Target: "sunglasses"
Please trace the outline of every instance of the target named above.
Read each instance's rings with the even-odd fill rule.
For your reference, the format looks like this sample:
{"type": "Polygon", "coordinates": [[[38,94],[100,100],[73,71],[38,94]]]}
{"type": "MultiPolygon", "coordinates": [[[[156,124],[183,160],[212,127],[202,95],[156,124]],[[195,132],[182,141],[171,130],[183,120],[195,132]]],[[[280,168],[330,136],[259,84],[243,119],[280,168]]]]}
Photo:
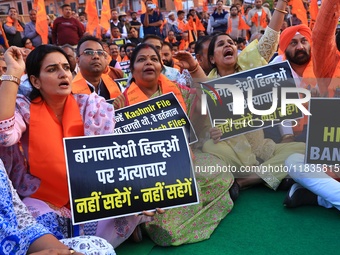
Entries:
{"type": "Polygon", "coordinates": [[[135,50],[133,49],[127,49],[126,52],[133,52],[135,50]]]}
{"type": "Polygon", "coordinates": [[[80,54],[81,57],[81,55],[90,56],[94,56],[96,54],[100,57],[106,57],[107,53],[105,51],[101,50],[84,50],[83,53],[80,54]]]}

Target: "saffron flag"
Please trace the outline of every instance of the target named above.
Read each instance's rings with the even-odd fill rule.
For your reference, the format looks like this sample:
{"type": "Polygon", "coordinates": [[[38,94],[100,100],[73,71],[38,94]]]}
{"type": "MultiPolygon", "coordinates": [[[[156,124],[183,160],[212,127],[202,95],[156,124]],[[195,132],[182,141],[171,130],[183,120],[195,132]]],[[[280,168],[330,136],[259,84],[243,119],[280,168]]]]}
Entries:
{"type": "Polygon", "coordinates": [[[295,14],[300,21],[301,19],[302,24],[304,24],[308,26],[307,12],[305,8],[302,0],[291,0],[288,4],[292,7],[292,11],[291,9],[292,14],[295,14]]]}
{"type": "Polygon", "coordinates": [[[88,32],[92,36],[95,30],[98,26],[99,24],[99,20],[97,12],[96,3],[96,1],[94,0],[87,0],[86,2],[85,13],[86,11],[88,21],[86,27],[86,32],[88,32]]]}
{"type": "Polygon", "coordinates": [[[141,3],[141,11],[142,15],[144,13],[146,13],[146,6],[144,1],[142,0],[141,3]]]}
{"type": "Polygon", "coordinates": [[[104,28],[106,31],[110,28],[110,24],[109,21],[111,17],[110,10],[110,5],[109,0],[103,0],[102,8],[101,13],[100,26],[104,28]]]}
{"type": "Polygon", "coordinates": [[[36,31],[41,37],[43,45],[44,44],[48,44],[48,24],[47,17],[44,0],[35,0],[34,3],[34,7],[35,5],[37,10],[36,23],[36,31]]]}
{"type": "Polygon", "coordinates": [[[10,48],[9,47],[8,41],[6,35],[4,31],[2,22],[0,20],[0,31],[3,37],[5,46],[6,48],[10,48]]]}
{"type": "MultiPolygon", "coordinates": [[[[251,28],[246,24],[246,23],[242,17],[240,13],[239,12],[238,19],[239,19],[238,22],[238,30],[247,30],[251,28]]],[[[232,31],[232,20],[229,16],[228,23],[228,28],[226,32],[228,34],[230,34],[232,31]]]]}
{"type": "Polygon", "coordinates": [[[167,19],[164,19],[162,25],[161,23],[160,30],[162,34],[163,29],[167,22],[167,19]]]}
{"type": "MultiPolygon", "coordinates": [[[[260,25],[262,28],[266,28],[267,26],[267,16],[266,12],[262,9],[262,11],[260,21],[260,25]]],[[[258,23],[258,13],[254,13],[256,14],[253,16],[251,20],[255,25],[257,28],[259,24],[258,23]]]]}
{"type": "Polygon", "coordinates": [[[174,0],[174,3],[176,11],[183,10],[182,0],[174,0]]]}
{"type": "Polygon", "coordinates": [[[244,13],[244,6],[242,4],[241,8],[240,12],[242,13],[240,13],[243,17],[244,13]]]}
{"type": "Polygon", "coordinates": [[[316,20],[316,19],[318,12],[318,5],[317,0],[311,0],[310,7],[310,24],[309,24],[311,29],[312,29],[316,20]]]}
{"type": "Polygon", "coordinates": [[[241,13],[238,14],[239,19],[238,28],[240,30],[244,30],[242,29],[247,30],[251,28],[246,24],[246,23],[244,19],[242,17],[241,13]]]}
{"type": "Polygon", "coordinates": [[[265,11],[263,10],[265,9],[262,9],[262,13],[260,21],[260,25],[262,28],[266,28],[267,26],[267,15],[265,11]]]}
{"type": "Polygon", "coordinates": [[[208,12],[208,0],[203,0],[203,10],[202,8],[203,12],[208,12]]]}

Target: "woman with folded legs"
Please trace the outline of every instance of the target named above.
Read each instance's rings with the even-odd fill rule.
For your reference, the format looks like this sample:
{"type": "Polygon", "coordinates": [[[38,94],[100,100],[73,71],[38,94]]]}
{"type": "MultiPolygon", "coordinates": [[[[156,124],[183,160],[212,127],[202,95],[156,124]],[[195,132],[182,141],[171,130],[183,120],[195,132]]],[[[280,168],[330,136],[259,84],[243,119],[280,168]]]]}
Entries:
{"type": "MultiPolygon", "coordinates": [[[[204,170],[209,166],[214,166],[223,168],[224,164],[220,159],[208,153],[203,153],[201,150],[192,148],[192,156],[195,169],[200,169],[203,171],[195,171],[195,175],[197,183],[200,200],[199,205],[194,205],[169,209],[163,214],[156,214],[153,221],[145,223],[145,228],[151,239],[159,245],[166,246],[174,245],[175,246],[187,243],[192,243],[208,239],[220,222],[231,210],[233,206],[233,202],[230,197],[229,190],[233,182],[233,176],[229,173],[218,172],[218,171],[210,173],[204,170]]],[[[183,109],[189,117],[195,128],[202,127],[202,119],[195,119],[195,112],[200,110],[199,108],[200,104],[196,95],[196,90],[172,82],[160,73],[163,67],[159,53],[154,46],[146,44],[140,44],[135,49],[131,57],[130,68],[133,79],[129,88],[116,98],[114,102],[115,108],[121,108],[125,106],[132,105],[169,92],[173,92],[183,109]]],[[[201,133],[197,128],[196,133],[201,133]]]]}

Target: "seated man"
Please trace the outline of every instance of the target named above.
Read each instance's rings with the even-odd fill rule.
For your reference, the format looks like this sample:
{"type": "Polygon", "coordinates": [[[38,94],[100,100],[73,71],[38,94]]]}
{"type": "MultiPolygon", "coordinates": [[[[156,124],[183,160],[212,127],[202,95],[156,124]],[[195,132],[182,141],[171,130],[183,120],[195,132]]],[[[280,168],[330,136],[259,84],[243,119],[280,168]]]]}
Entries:
{"type": "Polygon", "coordinates": [[[101,43],[96,37],[90,36],[82,38],[79,42],[76,50],[77,56],[77,62],[79,67],[79,71],[72,82],[72,92],[76,94],[89,94],[94,92],[108,100],[117,97],[121,92],[120,88],[114,80],[115,79],[119,79],[124,77],[123,73],[121,70],[108,66],[107,59],[107,53],[105,52],[101,43]]]}
{"type": "MultiPolygon", "coordinates": [[[[336,179],[340,178],[328,169],[315,165],[304,164],[304,154],[293,154],[286,160],[286,164],[290,169],[290,175],[297,183],[292,186],[284,201],[285,206],[291,208],[303,205],[319,205],[327,208],[334,207],[340,210],[340,184],[336,179]]],[[[318,80],[318,84],[321,96],[333,96],[335,91],[334,85],[338,86],[339,69],[340,65],[339,58],[339,54],[335,40],[335,32],[338,22],[340,7],[337,0],[325,0],[322,4],[312,33],[313,49],[312,57],[314,68],[314,72],[318,80]]],[[[335,167],[335,172],[338,173],[339,169],[335,167]]]]}
{"type": "Polygon", "coordinates": [[[326,173],[321,166],[317,169],[310,165],[304,163],[304,154],[292,154],[286,161],[286,165],[290,169],[289,174],[297,183],[293,184],[286,196],[286,197],[283,203],[287,208],[293,208],[305,205],[319,205],[328,208],[334,207],[340,211],[340,183],[334,178],[339,178],[338,176],[326,173]]]}

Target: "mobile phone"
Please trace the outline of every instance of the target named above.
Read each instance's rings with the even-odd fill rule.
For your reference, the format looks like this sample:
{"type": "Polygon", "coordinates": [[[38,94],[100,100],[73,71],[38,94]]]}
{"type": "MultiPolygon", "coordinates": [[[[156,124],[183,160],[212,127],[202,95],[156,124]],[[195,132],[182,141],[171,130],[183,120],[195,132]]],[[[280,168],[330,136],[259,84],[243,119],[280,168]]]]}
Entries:
{"type": "Polygon", "coordinates": [[[156,4],[148,4],[148,8],[155,9],[156,8],[156,4]]]}

